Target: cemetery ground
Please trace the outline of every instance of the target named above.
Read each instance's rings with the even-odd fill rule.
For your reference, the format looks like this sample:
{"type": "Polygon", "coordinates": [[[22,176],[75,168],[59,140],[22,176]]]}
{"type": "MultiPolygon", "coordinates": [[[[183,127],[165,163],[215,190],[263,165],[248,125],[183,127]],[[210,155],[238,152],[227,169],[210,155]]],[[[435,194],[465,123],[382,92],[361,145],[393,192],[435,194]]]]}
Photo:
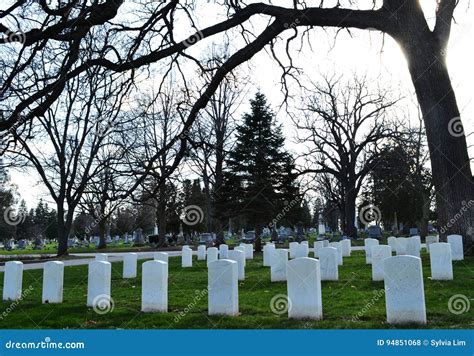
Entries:
{"type": "MultiPolygon", "coordinates": [[[[339,267],[339,281],[322,281],[323,321],[289,319],[285,302],[286,282],[270,282],[270,268],[262,266],[262,254],[255,254],[254,260],[247,260],[245,281],[239,281],[239,307],[240,315],[236,317],[207,316],[207,272],[206,261],[197,261],[194,255],[192,268],[181,268],[181,257],[169,257],[168,313],[144,313],[140,311],[141,299],[141,264],[147,260],[139,260],[137,279],[122,279],[122,262],[113,262],[111,295],[114,307],[103,314],[98,314],[91,308],[86,307],[88,265],[64,268],[64,300],[62,304],[41,304],[42,270],[25,270],[23,278],[23,299],[17,302],[1,302],[0,307],[0,328],[18,329],[25,328],[65,328],[90,329],[99,328],[142,329],[239,328],[264,329],[272,328],[276,329],[287,328],[302,329],[325,328],[331,329],[348,328],[396,328],[386,323],[384,282],[372,282],[371,277],[371,266],[365,263],[364,251],[352,251],[352,257],[344,257],[344,265],[339,267]]],[[[429,255],[423,251],[422,255],[426,304],[428,324],[424,326],[414,325],[397,326],[397,328],[472,328],[474,324],[474,312],[473,308],[462,314],[453,314],[448,307],[448,301],[454,295],[461,294],[471,298],[474,287],[474,258],[466,256],[464,261],[453,261],[454,281],[431,281],[430,274],[429,255]]],[[[0,284],[3,284],[3,273],[0,273],[0,284]]]]}

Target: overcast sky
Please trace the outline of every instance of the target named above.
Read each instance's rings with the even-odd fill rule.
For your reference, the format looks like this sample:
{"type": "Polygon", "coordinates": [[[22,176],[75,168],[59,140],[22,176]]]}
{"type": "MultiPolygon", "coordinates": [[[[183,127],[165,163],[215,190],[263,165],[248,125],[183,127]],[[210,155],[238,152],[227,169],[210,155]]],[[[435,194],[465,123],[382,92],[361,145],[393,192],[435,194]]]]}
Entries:
{"type": "MultiPolygon", "coordinates": [[[[382,37],[379,32],[352,30],[350,34],[345,31],[340,32],[335,43],[332,30],[327,32],[316,28],[311,35],[312,50],[306,45],[302,53],[295,53],[294,58],[298,66],[303,69],[305,77],[317,78],[322,73],[337,73],[349,75],[354,72],[366,74],[373,79],[373,84],[396,89],[406,98],[406,105],[411,107],[410,117],[413,123],[417,123],[416,108],[413,104],[416,100],[404,57],[396,43],[389,36],[382,37]]],[[[473,100],[474,66],[474,47],[473,34],[474,10],[467,7],[467,3],[459,5],[456,11],[456,23],[453,27],[448,55],[448,64],[464,127],[468,135],[468,145],[474,146],[474,106],[473,100]]],[[[251,82],[249,91],[252,95],[258,88],[266,95],[275,109],[281,104],[283,97],[279,87],[281,73],[280,69],[267,53],[261,51],[250,63],[241,69],[245,72],[249,70],[251,82]]],[[[26,174],[10,171],[11,178],[18,186],[22,198],[26,200],[29,207],[34,206],[40,197],[50,200],[37,175],[32,171],[26,174]]],[[[284,124],[286,136],[289,141],[288,145],[291,150],[299,149],[290,141],[294,133],[291,122],[285,115],[284,109],[278,112],[278,121],[284,124]]],[[[436,0],[420,0],[429,20],[433,14],[436,0]]],[[[203,16],[199,26],[206,26],[215,22],[215,17],[203,16]]],[[[213,5],[206,2],[201,9],[208,15],[213,5]]],[[[212,39],[193,50],[194,52],[207,49],[212,39]]],[[[254,20],[257,28],[267,22],[254,20]]],[[[298,86],[292,85],[292,94],[298,93],[298,86]]],[[[245,100],[241,112],[248,110],[248,104],[245,100]]],[[[470,146],[470,156],[474,158],[474,148],[470,146]]]]}

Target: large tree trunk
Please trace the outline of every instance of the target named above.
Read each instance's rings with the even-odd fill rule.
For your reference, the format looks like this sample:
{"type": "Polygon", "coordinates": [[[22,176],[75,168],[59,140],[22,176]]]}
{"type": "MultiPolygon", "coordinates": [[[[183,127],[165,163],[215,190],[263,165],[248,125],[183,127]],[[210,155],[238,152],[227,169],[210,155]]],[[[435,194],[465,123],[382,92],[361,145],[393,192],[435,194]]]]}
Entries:
{"type": "Polygon", "coordinates": [[[255,228],[255,252],[262,252],[262,246],[261,237],[263,230],[262,224],[258,223],[255,228]]]}
{"type": "Polygon", "coordinates": [[[344,212],[343,217],[344,215],[344,229],[343,231],[344,235],[348,236],[352,238],[357,238],[357,230],[355,226],[355,214],[357,193],[355,187],[348,187],[345,189],[344,212]]]}
{"type": "MultiPolygon", "coordinates": [[[[214,192],[213,196],[215,197],[216,195],[215,193],[220,191],[222,189],[223,181],[223,166],[224,158],[223,139],[218,138],[218,142],[216,150],[216,156],[215,179],[215,183],[213,188],[214,192]]],[[[222,217],[217,217],[213,220],[215,221],[216,235],[216,243],[218,246],[225,243],[224,235],[224,231],[226,224],[222,219],[222,217]]],[[[215,207],[213,210],[213,214],[215,217],[215,207]]]]}
{"type": "Polygon", "coordinates": [[[474,199],[474,184],[470,166],[466,141],[461,122],[459,118],[460,114],[445,62],[444,53],[435,37],[408,29],[409,33],[419,35],[415,38],[409,36],[401,41],[408,59],[410,72],[423,116],[427,136],[432,168],[433,182],[435,187],[438,216],[438,224],[440,228],[440,237],[443,241],[448,234],[459,234],[464,237],[465,254],[473,254],[473,242],[474,208],[466,209],[466,205],[474,199]]]}
{"type": "Polygon", "coordinates": [[[64,209],[62,206],[58,206],[57,217],[57,228],[58,250],[57,255],[62,256],[67,255],[68,251],[68,240],[70,229],[67,228],[67,224],[65,220],[64,213],[64,209]]]}
{"type": "Polygon", "coordinates": [[[100,218],[98,227],[99,229],[99,245],[96,247],[99,249],[104,249],[107,247],[106,238],[106,230],[107,230],[106,226],[107,222],[106,219],[102,218],[100,218]]]}
{"type": "Polygon", "coordinates": [[[219,246],[222,244],[225,244],[224,233],[223,225],[219,218],[215,220],[216,236],[216,245],[219,246]]]}
{"type": "Polygon", "coordinates": [[[206,212],[205,216],[206,224],[206,232],[211,233],[213,232],[213,225],[212,216],[213,218],[212,207],[211,186],[208,175],[206,169],[204,169],[203,176],[203,180],[205,192],[205,204],[206,212]]]}
{"type": "Polygon", "coordinates": [[[158,217],[159,239],[158,243],[159,247],[163,247],[167,246],[166,235],[166,194],[167,194],[166,190],[166,186],[164,183],[160,186],[159,193],[159,198],[158,211],[157,213],[158,217]]]}
{"type": "Polygon", "coordinates": [[[58,256],[62,256],[67,255],[68,247],[68,239],[63,218],[58,217],[57,225],[57,229],[58,237],[57,235],[58,243],[58,250],[57,254],[58,256]]]}

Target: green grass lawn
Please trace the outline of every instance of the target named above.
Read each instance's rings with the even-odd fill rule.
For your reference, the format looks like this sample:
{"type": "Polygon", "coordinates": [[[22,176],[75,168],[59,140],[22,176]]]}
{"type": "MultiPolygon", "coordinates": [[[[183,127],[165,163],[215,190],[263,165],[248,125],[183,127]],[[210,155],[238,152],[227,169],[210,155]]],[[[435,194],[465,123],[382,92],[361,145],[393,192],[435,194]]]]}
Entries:
{"type": "MultiPolygon", "coordinates": [[[[364,254],[358,251],[348,258],[344,258],[344,264],[339,270],[340,280],[336,282],[322,282],[323,321],[289,320],[286,314],[275,314],[270,307],[272,298],[279,294],[286,294],[286,282],[270,283],[270,269],[262,266],[261,256],[256,254],[255,259],[247,262],[245,281],[239,283],[239,299],[240,317],[207,316],[207,269],[204,261],[194,261],[194,268],[181,269],[179,257],[170,258],[169,283],[169,313],[144,313],[140,312],[141,278],[122,280],[122,263],[112,263],[112,297],[115,303],[113,311],[103,315],[98,314],[86,306],[87,280],[87,266],[65,267],[64,303],[41,305],[42,270],[24,271],[23,290],[29,291],[19,303],[5,302],[0,303],[0,328],[159,328],[172,329],[197,328],[389,328],[385,321],[385,301],[383,293],[383,282],[371,282],[371,266],[365,264],[364,254]],[[359,312],[363,312],[357,321],[353,319],[359,312]]],[[[464,261],[454,262],[454,281],[430,281],[429,257],[425,253],[423,262],[428,328],[472,328],[474,324],[474,305],[469,311],[459,315],[451,314],[448,309],[448,301],[454,294],[463,294],[472,300],[474,288],[474,258],[469,257],[464,261]]],[[[3,273],[0,273],[0,282],[3,286],[3,273]]],[[[406,325],[411,328],[418,326],[406,325]]]]}

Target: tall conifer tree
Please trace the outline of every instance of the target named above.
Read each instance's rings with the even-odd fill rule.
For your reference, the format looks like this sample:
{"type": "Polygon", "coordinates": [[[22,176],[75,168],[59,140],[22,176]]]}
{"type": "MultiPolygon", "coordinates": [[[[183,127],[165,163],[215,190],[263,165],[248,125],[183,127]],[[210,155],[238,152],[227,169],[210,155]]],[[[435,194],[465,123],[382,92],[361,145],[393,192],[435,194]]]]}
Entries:
{"type": "Polygon", "coordinates": [[[235,148],[230,152],[228,157],[223,189],[219,192],[221,215],[233,216],[241,215],[247,223],[248,227],[254,227],[256,234],[256,250],[261,251],[261,234],[265,226],[270,224],[275,217],[292,201],[295,208],[300,206],[299,190],[296,181],[293,158],[284,148],[284,139],[280,125],[276,123],[275,116],[268,105],[265,96],[259,92],[251,102],[251,112],[244,115],[243,124],[237,127],[235,148]]]}

